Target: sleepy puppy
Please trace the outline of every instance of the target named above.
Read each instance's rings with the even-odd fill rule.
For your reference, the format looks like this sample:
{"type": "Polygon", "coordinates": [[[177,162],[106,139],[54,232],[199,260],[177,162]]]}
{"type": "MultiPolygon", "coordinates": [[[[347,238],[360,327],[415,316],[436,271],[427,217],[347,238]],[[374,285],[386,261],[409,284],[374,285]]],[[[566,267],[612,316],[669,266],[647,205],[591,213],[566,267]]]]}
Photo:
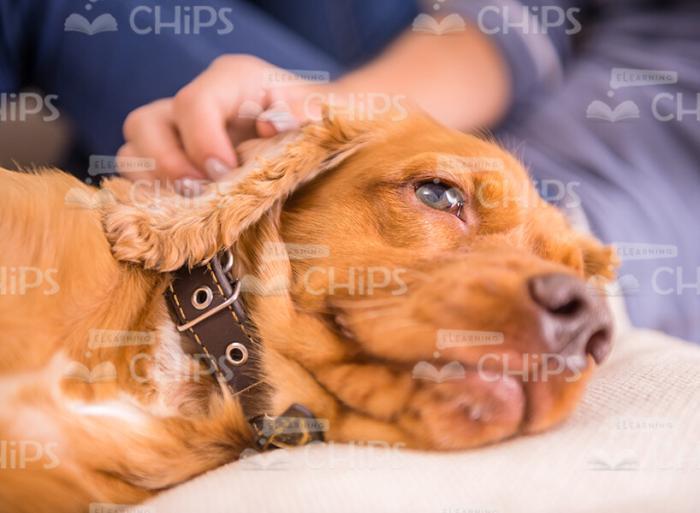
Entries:
{"type": "Polygon", "coordinates": [[[233,181],[210,185],[200,197],[188,198],[150,186],[113,178],[97,191],[58,171],[25,174],[0,170],[0,268],[4,273],[0,298],[0,439],[20,457],[3,465],[0,496],[3,511],[51,512],[87,510],[90,502],[133,503],[240,456],[244,450],[283,447],[315,439],[343,442],[384,441],[418,449],[451,450],[468,448],[549,428],[572,412],[594,367],[609,353],[612,325],[607,307],[584,281],[594,276],[610,278],[614,264],[611,249],[571,230],[561,213],[541,200],[519,162],[492,142],[446,129],[418,113],[400,121],[355,122],[327,114],[323,122],[306,126],[301,132],[258,142],[246,149],[245,163],[233,181]]]}

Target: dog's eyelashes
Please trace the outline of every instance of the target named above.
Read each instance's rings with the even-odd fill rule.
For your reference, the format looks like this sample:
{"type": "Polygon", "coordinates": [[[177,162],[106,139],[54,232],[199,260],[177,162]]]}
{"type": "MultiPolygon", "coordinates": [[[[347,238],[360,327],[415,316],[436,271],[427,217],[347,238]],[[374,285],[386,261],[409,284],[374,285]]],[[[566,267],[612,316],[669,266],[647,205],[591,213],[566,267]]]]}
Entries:
{"type": "Polygon", "coordinates": [[[438,180],[425,182],[418,185],[415,190],[416,195],[420,201],[431,208],[450,213],[460,217],[465,200],[461,191],[453,186],[443,183],[438,180]]]}

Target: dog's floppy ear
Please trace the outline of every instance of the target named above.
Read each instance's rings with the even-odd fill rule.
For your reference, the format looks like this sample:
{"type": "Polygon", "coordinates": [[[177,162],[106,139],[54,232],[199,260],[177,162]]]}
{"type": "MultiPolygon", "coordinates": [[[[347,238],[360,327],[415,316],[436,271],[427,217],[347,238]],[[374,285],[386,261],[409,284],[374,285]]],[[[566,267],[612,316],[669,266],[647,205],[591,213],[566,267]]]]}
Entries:
{"type": "Polygon", "coordinates": [[[613,279],[619,263],[617,256],[613,247],[604,245],[591,235],[579,231],[573,228],[570,222],[560,210],[542,200],[538,200],[536,204],[537,208],[532,209],[529,226],[529,236],[535,250],[540,255],[547,259],[561,263],[576,270],[586,279],[595,277],[605,282],[613,279]]]}
{"type": "Polygon", "coordinates": [[[604,245],[594,238],[588,235],[582,234],[577,237],[577,244],[582,253],[585,278],[596,277],[601,278],[607,281],[614,279],[616,270],[619,266],[619,259],[613,247],[604,245]]]}
{"type": "Polygon", "coordinates": [[[322,122],[306,125],[300,132],[278,137],[268,144],[262,143],[267,149],[238,169],[235,180],[211,184],[203,195],[196,198],[184,198],[176,194],[135,194],[132,184],[122,179],[112,179],[103,186],[113,192],[118,202],[104,206],[103,223],[115,257],[119,260],[143,264],[146,268],[165,272],[174,270],[186,264],[193,266],[209,260],[218,252],[233,245],[242,233],[274,207],[276,203],[282,202],[300,186],[339,164],[367,142],[372,124],[353,122],[325,112],[322,122]]]}

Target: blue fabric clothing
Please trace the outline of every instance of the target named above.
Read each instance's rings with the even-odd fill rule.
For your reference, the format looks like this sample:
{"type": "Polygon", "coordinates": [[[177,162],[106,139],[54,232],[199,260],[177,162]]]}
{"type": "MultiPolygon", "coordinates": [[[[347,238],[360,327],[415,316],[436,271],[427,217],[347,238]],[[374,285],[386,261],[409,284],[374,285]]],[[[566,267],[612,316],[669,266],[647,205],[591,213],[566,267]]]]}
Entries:
{"type": "MultiPolygon", "coordinates": [[[[175,2],[147,2],[137,0],[0,0],[0,91],[10,92],[26,86],[34,86],[58,97],[56,104],[75,126],[77,150],[82,154],[114,154],[123,141],[121,130],[123,120],[130,111],[155,99],[171,96],[200,73],[218,56],[229,53],[252,54],[283,68],[327,71],[333,77],[372,57],[411,22],[417,11],[414,3],[401,0],[382,0],[380,9],[375,1],[335,0],[331,4],[312,0],[247,2],[242,0],[183,0],[175,2]],[[117,22],[117,30],[92,35],[64,30],[64,24],[70,14],[77,14],[91,21],[101,15],[109,15],[117,22]],[[194,8],[204,5],[215,10],[231,9],[223,14],[234,26],[228,33],[223,21],[212,27],[200,29],[199,34],[185,32],[194,32],[194,8]],[[163,24],[181,21],[177,27],[165,26],[156,34],[156,8],[163,24]],[[185,8],[189,8],[190,22],[185,21],[185,8]]],[[[83,169],[72,168],[76,174],[83,174],[83,169]]],[[[207,13],[200,15],[205,22],[207,13]]]]}

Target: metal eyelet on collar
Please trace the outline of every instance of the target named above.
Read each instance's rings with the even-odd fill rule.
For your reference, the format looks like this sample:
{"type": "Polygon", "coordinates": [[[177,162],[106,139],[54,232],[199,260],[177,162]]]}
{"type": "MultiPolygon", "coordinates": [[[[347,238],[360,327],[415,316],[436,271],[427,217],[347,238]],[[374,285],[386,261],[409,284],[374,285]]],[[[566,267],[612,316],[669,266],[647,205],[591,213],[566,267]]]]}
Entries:
{"type": "Polygon", "coordinates": [[[208,286],[203,286],[196,289],[193,293],[191,297],[191,303],[194,308],[200,311],[205,309],[209,307],[213,300],[213,291],[208,286]]]}
{"type": "Polygon", "coordinates": [[[228,345],[225,352],[226,359],[234,366],[239,366],[243,365],[247,362],[249,354],[246,346],[240,343],[235,342],[228,345]]]}

